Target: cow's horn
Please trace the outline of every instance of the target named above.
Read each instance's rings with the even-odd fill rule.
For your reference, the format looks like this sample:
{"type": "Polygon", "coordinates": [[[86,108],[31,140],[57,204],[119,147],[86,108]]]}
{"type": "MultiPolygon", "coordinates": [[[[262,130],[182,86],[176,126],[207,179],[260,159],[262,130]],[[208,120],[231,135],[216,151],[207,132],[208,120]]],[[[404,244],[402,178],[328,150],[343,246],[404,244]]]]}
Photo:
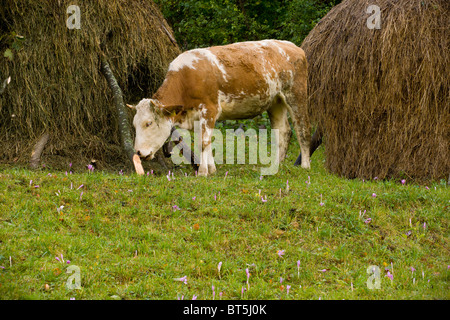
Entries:
{"type": "Polygon", "coordinates": [[[127,107],[128,107],[132,109],[136,109],[135,108],[133,105],[127,104],[126,103],[127,107]]]}

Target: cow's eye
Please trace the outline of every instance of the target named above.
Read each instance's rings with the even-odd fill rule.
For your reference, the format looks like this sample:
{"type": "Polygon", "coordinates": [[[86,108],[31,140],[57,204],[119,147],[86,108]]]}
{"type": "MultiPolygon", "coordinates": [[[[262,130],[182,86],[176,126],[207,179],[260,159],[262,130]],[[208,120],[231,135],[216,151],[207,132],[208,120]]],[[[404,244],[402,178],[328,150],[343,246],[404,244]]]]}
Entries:
{"type": "Polygon", "coordinates": [[[152,124],[152,122],[150,121],[145,124],[146,127],[150,127],[152,124]]]}

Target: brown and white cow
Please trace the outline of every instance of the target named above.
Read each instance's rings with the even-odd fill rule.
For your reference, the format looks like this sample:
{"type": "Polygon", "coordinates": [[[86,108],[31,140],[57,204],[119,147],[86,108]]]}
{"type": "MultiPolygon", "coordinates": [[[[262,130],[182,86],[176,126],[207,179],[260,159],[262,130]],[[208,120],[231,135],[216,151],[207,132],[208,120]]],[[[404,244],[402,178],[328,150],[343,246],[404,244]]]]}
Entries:
{"type": "Polygon", "coordinates": [[[273,129],[279,129],[279,156],[280,162],[285,158],[291,132],[287,116],[288,110],[291,116],[303,157],[301,167],[310,169],[309,153],[310,131],[307,104],[307,63],[304,51],[291,42],[275,40],[264,40],[239,43],[187,51],[181,54],[170,64],[168,72],[162,85],[151,99],[143,99],[134,107],[137,111],[133,121],[136,130],[135,149],[140,158],[152,158],[170,135],[172,127],[177,126],[183,129],[193,130],[194,121],[199,121],[201,126],[202,140],[201,161],[198,174],[206,176],[216,171],[211,148],[211,133],[217,120],[253,118],[267,110],[273,129]]]}

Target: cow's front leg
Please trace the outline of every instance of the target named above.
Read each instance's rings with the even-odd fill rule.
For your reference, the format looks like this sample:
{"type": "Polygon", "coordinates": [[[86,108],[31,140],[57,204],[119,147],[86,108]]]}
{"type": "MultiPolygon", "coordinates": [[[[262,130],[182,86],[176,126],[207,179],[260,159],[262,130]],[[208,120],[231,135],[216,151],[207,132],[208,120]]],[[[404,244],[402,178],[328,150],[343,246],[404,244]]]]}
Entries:
{"type": "Polygon", "coordinates": [[[201,176],[206,176],[209,174],[213,174],[216,170],[213,157],[212,150],[211,141],[212,133],[212,129],[205,124],[202,127],[202,147],[200,164],[198,174],[201,176]]]}

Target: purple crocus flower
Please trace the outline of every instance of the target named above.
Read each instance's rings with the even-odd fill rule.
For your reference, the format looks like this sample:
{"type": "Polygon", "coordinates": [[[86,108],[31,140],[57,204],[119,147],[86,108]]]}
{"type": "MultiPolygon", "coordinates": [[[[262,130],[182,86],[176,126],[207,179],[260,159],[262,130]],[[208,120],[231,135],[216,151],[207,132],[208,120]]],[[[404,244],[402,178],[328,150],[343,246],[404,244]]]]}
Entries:
{"type": "Polygon", "coordinates": [[[393,278],[393,274],[390,273],[390,271],[388,271],[386,276],[390,278],[392,282],[393,278]]]}
{"type": "Polygon", "coordinates": [[[406,180],[404,179],[401,180],[402,185],[404,185],[406,182],[406,180]]]}
{"type": "Polygon", "coordinates": [[[292,286],[288,285],[286,286],[287,292],[287,296],[289,293],[289,291],[291,287],[292,286]]]}
{"type": "Polygon", "coordinates": [[[281,257],[285,254],[285,250],[277,250],[277,253],[279,257],[281,257]]]}
{"type": "Polygon", "coordinates": [[[185,284],[187,284],[187,276],[182,276],[184,277],[178,278],[173,279],[176,281],[180,281],[184,283],[185,284]]]}

